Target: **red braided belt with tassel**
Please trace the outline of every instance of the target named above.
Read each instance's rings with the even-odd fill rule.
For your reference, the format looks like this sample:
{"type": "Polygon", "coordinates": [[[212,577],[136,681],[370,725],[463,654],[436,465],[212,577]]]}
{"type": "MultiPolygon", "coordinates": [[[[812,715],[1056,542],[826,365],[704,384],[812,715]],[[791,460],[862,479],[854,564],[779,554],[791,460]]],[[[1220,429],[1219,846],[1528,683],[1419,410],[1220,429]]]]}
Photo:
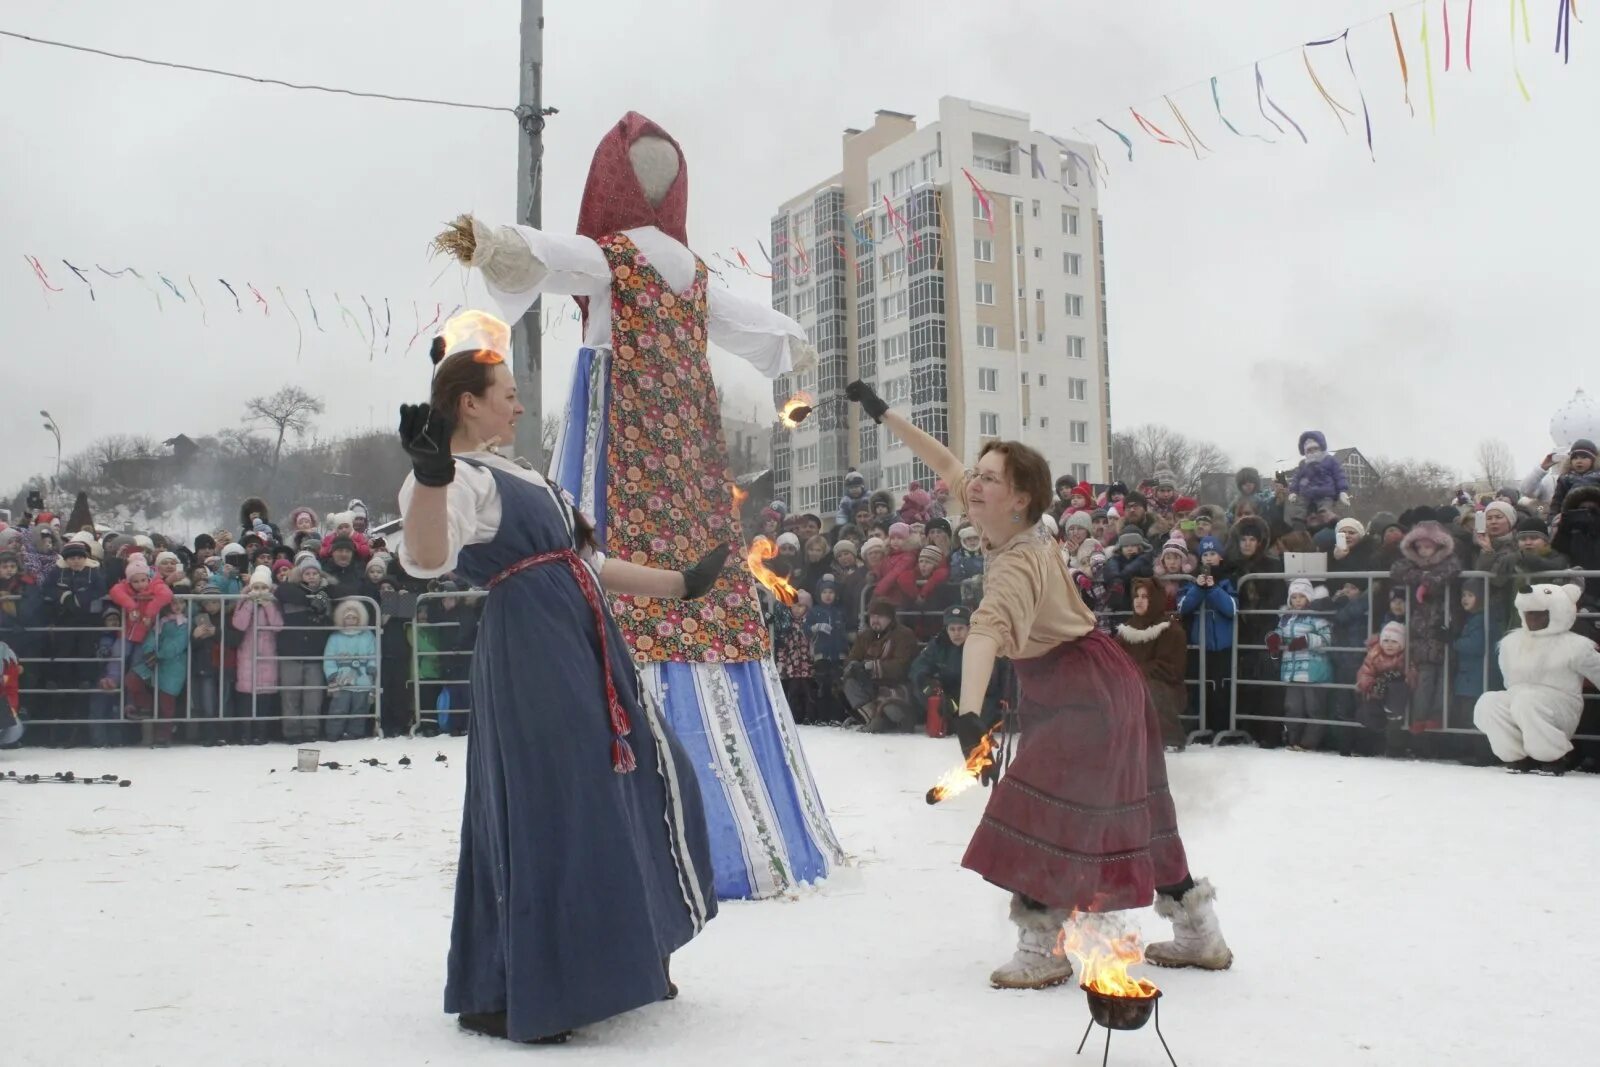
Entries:
{"type": "Polygon", "coordinates": [[[636,758],[626,738],[631,732],[631,722],[617,691],[608,652],[608,638],[600,588],[591,570],[574,549],[563,549],[523,559],[503,570],[487,583],[487,589],[491,591],[502,582],[529,569],[550,564],[564,564],[573,576],[593,612],[599,642],[608,712],[613,739],[611,750],[613,769],[618,773],[628,773],[636,769],[636,758]]]}

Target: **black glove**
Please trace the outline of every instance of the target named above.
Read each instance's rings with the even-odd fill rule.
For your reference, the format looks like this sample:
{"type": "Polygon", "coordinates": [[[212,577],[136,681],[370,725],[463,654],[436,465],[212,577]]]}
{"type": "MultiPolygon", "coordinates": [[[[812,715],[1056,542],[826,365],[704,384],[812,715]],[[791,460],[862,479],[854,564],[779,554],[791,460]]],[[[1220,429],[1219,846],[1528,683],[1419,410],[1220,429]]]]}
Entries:
{"type": "Polygon", "coordinates": [[[454,462],[450,452],[451,431],[448,420],[443,414],[432,409],[429,403],[415,405],[401,404],[398,430],[402,446],[411,459],[417,483],[425,486],[438,487],[447,485],[453,481],[455,474],[454,462]]]}
{"type": "Polygon", "coordinates": [[[849,382],[845,390],[847,399],[860,404],[863,410],[877,423],[881,423],[884,415],[888,412],[889,407],[871,386],[859,380],[849,382]]]}
{"type": "MultiPolygon", "coordinates": [[[[956,719],[956,735],[965,759],[969,759],[982,742],[987,732],[979,716],[974,714],[957,714],[956,719]]],[[[990,764],[979,773],[980,784],[987,787],[998,779],[999,771],[992,758],[990,764]]],[[[996,754],[991,747],[991,758],[996,754]]]]}
{"type": "Polygon", "coordinates": [[[711,589],[724,569],[731,547],[726,543],[718,546],[704,556],[689,569],[682,572],[685,584],[684,599],[697,599],[703,596],[711,589]]]}

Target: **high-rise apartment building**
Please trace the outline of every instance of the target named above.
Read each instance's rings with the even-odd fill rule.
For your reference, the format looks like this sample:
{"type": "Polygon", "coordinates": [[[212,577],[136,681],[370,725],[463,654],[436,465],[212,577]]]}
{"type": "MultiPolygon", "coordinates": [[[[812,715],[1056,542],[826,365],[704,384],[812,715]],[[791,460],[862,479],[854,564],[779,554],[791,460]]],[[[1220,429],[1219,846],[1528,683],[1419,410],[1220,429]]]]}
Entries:
{"type": "Polygon", "coordinates": [[[797,391],[814,397],[814,414],[795,430],[778,430],[773,440],[774,491],[796,511],[833,513],[849,467],[862,471],[871,487],[901,491],[932,474],[900,441],[844,400],[844,385],[858,376],[964,457],[972,458],[983,440],[997,437],[1025,441],[1046,455],[1055,474],[1103,481],[1109,466],[1110,407],[1103,262],[1104,234],[1092,172],[1093,147],[1032,130],[1028,114],[950,97],[940,100],[938,121],[918,128],[913,116],[880,110],[870,130],[845,130],[840,171],[784,203],[771,221],[772,305],[804,324],[820,354],[816,368],[774,382],[774,400],[780,405],[797,391]]]}

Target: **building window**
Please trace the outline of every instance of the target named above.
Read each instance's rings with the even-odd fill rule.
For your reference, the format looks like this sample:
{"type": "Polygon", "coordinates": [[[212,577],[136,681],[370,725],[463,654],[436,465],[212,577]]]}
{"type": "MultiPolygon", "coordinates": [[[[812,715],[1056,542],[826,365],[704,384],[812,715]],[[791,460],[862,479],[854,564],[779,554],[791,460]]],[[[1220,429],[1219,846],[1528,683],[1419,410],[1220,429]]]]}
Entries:
{"type": "Polygon", "coordinates": [[[987,305],[991,306],[995,304],[994,285],[988,282],[978,282],[976,285],[976,302],[980,305],[987,305]]]}
{"type": "Polygon", "coordinates": [[[801,446],[794,449],[794,464],[796,470],[805,470],[814,469],[818,466],[819,446],[814,444],[801,446]]]}
{"type": "Polygon", "coordinates": [[[812,288],[807,288],[795,292],[793,309],[795,315],[806,314],[814,311],[816,304],[816,290],[812,288]]]}
{"type": "Polygon", "coordinates": [[[978,387],[980,391],[989,392],[998,392],[999,373],[997,369],[989,368],[978,368],[978,387]]]}
{"type": "Polygon", "coordinates": [[[1088,393],[1088,383],[1086,379],[1078,378],[1069,378],[1069,400],[1078,401],[1086,401],[1088,393]]]}
{"type": "Polygon", "coordinates": [[[881,197],[881,181],[874,179],[869,184],[869,203],[875,205],[881,197]]]}
{"type": "Polygon", "coordinates": [[[1079,213],[1075,208],[1062,207],[1062,233],[1071,236],[1076,236],[1079,232],[1079,213]]]}
{"type": "Polygon", "coordinates": [[[999,422],[999,414],[990,412],[979,412],[979,430],[981,436],[991,438],[998,437],[1000,433],[999,422]]]}
{"type": "Polygon", "coordinates": [[[796,494],[796,507],[799,512],[813,512],[818,510],[819,488],[815,483],[798,487],[796,494]]]}
{"type": "Polygon", "coordinates": [[[1022,200],[1018,199],[1013,201],[1013,205],[1014,215],[1020,218],[1023,212],[1022,200]]]}
{"type": "Polygon", "coordinates": [[[1081,359],[1085,358],[1085,339],[1080,336],[1069,336],[1067,340],[1067,354],[1068,358],[1081,359]]]}
{"type": "Polygon", "coordinates": [[[1047,429],[1049,425],[1049,416],[1041,416],[1039,422],[1039,429],[1047,429]]]}
{"type": "Polygon", "coordinates": [[[979,238],[974,240],[974,260],[980,262],[993,262],[994,258],[993,243],[990,239],[979,238]]]}
{"type": "Polygon", "coordinates": [[[1041,372],[1039,375],[1038,383],[1041,388],[1045,387],[1047,383],[1047,375],[1041,372]]]}
{"type": "Polygon", "coordinates": [[[997,334],[996,327],[989,325],[978,325],[976,329],[976,341],[978,348],[997,348],[997,334]]]}
{"type": "Polygon", "coordinates": [[[1088,482],[1090,476],[1090,472],[1088,464],[1080,463],[1075,463],[1071,465],[1071,474],[1076,483],[1083,483],[1088,482]]]}
{"type": "Polygon", "coordinates": [[[882,343],[882,359],[884,364],[889,365],[905,361],[909,355],[909,334],[903,333],[892,337],[885,338],[882,343]]]}
{"type": "Polygon", "coordinates": [[[985,199],[974,192],[973,199],[973,217],[978,220],[991,221],[992,217],[990,213],[990,203],[985,199]]]}
{"type": "Polygon", "coordinates": [[[1082,296],[1074,294],[1067,294],[1065,300],[1066,314],[1070,317],[1082,317],[1083,313],[1083,300],[1082,296]]]}
{"type": "Polygon", "coordinates": [[[1081,254],[1068,252],[1064,254],[1063,268],[1066,274],[1076,276],[1081,275],[1081,254]]]}
{"type": "Polygon", "coordinates": [[[938,152],[930,152],[921,157],[921,179],[925,182],[930,182],[934,180],[936,171],[938,152]]]}
{"type": "Polygon", "coordinates": [[[1089,425],[1088,421],[1080,421],[1074,420],[1069,423],[1070,429],[1070,441],[1074,444],[1086,444],[1088,441],[1089,425]]]}
{"type": "Polygon", "coordinates": [[[881,299],[881,322],[886,323],[906,317],[908,306],[908,293],[901,291],[881,299]]]}
{"type": "Polygon", "coordinates": [[[1033,250],[1034,258],[1037,259],[1042,259],[1042,248],[1036,245],[1033,250]]]}
{"type": "Polygon", "coordinates": [[[1040,217],[1041,209],[1041,201],[1035,198],[1031,203],[1031,211],[1032,217],[1036,218],[1040,217]]]}
{"type": "Polygon", "coordinates": [[[904,275],[906,268],[906,253],[904,248],[900,248],[880,257],[880,272],[882,281],[887,281],[898,275],[904,275]]]}
{"type": "Polygon", "coordinates": [[[1035,289],[1035,299],[1038,301],[1043,301],[1044,297],[1044,293],[1043,289],[1035,289]]]}
{"type": "Polygon", "coordinates": [[[798,372],[794,375],[794,383],[797,390],[815,393],[818,377],[817,369],[814,367],[804,371],[798,372]]]}
{"type": "Polygon", "coordinates": [[[884,487],[895,493],[903,492],[908,488],[911,477],[911,463],[901,463],[890,465],[884,469],[884,487]]]}
{"type": "Polygon", "coordinates": [[[807,243],[812,234],[813,209],[808,207],[796,211],[793,216],[794,240],[803,246],[807,243]]]}
{"type": "Polygon", "coordinates": [[[1029,372],[1021,372],[1020,381],[1023,386],[1027,386],[1029,383],[1029,372]]]}
{"type": "Polygon", "coordinates": [[[902,376],[885,382],[883,396],[885,402],[891,405],[904,404],[910,400],[910,376],[902,376]]]}

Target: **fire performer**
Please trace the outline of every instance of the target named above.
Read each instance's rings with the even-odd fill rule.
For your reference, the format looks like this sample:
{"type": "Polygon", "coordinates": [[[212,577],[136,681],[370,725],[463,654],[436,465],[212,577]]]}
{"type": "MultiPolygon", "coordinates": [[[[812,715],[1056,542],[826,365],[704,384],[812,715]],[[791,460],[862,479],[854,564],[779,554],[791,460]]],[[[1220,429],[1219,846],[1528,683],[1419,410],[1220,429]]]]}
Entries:
{"type": "MultiPolygon", "coordinates": [[[[579,213],[577,235],[559,235],[523,226],[493,228],[465,215],[436,240],[437,246],[478,268],[510,321],[521,317],[541,293],[571,294],[585,306],[584,347],[579,351],[564,424],[551,461],[552,478],[576,498],[579,509],[595,516],[596,540],[613,559],[685,568],[716,544],[743,541],[730,487],[717,395],[707,358],[707,340],[744,358],[770,378],[816,359],[802,326],[765,305],[708,285],[707,267],[686,245],[687,174],[681,149],[658,125],[631,112],[606,134],[594,156],[579,213]]],[[[795,732],[750,572],[730,567],[701,606],[690,610],[654,597],[616,597],[616,615],[645,687],[659,702],[697,767],[711,833],[716,890],[721,898],[763,898],[824,877],[842,857],[795,732]]]]}
{"type": "Polygon", "coordinates": [[[435,345],[431,403],[401,406],[399,435],[414,468],[398,494],[405,525],[400,560],[410,574],[427,578],[453,571],[488,590],[471,664],[472,723],[445,1004],[467,1030],[522,1042],[564,1042],[570,1030],[673,995],[666,959],[716,914],[705,821],[689,760],[637,680],[601,590],[677,601],[705,596],[725,566],[726,545],[681,571],[652,569],[596,552],[590,522],[543,478],[494,452],[495,442],[511,440],[522,409],[508,364],[509,328],[491,316],[469,311],[451,321],[435,345]]]}
{"type": "Polygon", "coordinates": [[[1225,969],[1233,961],[1213,909],[1214,889],[1189,873],[1167,780],[1160,723],[1139,670],[1113,639],[1098,630],[1056,546],[1035,530],[1053,495],[1048,464],[1038,452],[1016,441],[989,441],[970,472],[949,449],[888,406],[869,385],[856,381],[846,391],[875,421],[885,424],[948,484],[983,538],[986,562],[983,600],[973,612],[963,652],[957,732],[968,756],[984,737],[980,711],[998,657],[1010,658],[1019,679],[1022,735],[1015,758],[996,786],[962,863],[1012,894],[1011,917],[1020,934],[1014,957],[991,974],[992,985],[1004,988],[1045,988],[1071,978],[1071,960],[1055,954],[1058,932],[1073,910],[1105,912],[1156,904],[1157,913],[1174,922],[1175,940],[1149,945],[1145,958],[1158,965],[1225,969]]]}

